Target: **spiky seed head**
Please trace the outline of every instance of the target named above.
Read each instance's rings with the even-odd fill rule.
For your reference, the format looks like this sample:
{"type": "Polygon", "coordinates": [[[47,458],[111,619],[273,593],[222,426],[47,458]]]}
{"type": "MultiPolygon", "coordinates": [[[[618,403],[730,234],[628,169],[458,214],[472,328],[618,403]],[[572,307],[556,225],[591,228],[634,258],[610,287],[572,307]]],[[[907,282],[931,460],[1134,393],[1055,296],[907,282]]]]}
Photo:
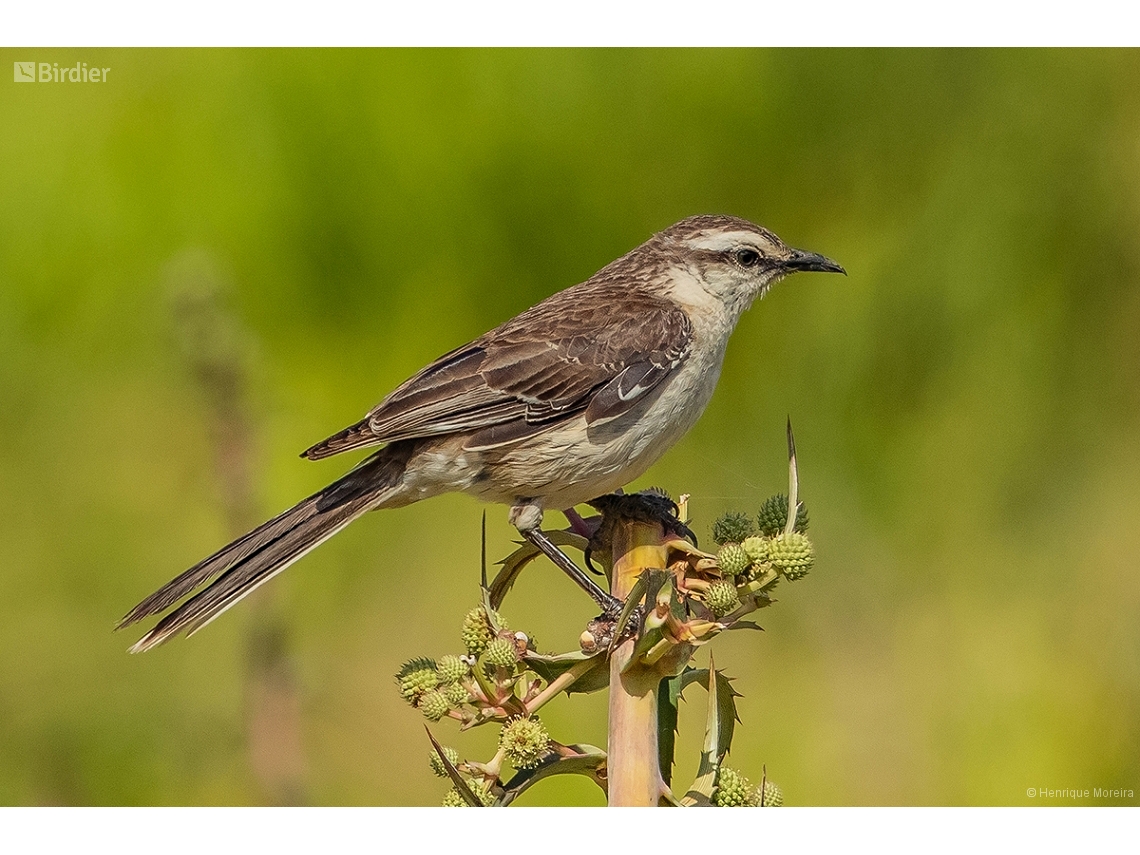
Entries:
{"type": "Polygon", "coordinates": [[[445,717],[451,709],[451,705],[443,693],[435,688],[424,693],[419,699],[417,706],[426,718],[431,721],[438,721],[445,717]]]}
{"type": "Polygon", "coordinates": [[[425,692],[435,688],[439,683],[437,672],[437,666],[434,660],[423,658],[410,661],[404,664],[396,676],[402,697],[410,703],[415,704],[425,692]]]}
{"type": "Polygon", "coordinates": [[[766,807],[778,807],[783,806],[783,794],[781,788],[771,780],[766,780],[763,785],[762,793],[757,793],[757,804],[766,807]]]}
{"type": "Polygon", "coordinates": [[[748,806],[751,801],[751,785],[747,778],[735,770],[724,766],[720,767],[718,785],[713,800],[715,806],[722,807],[731,807],[748,806]]]}
{"type": "Polygon", "coordinates": [[[452,787],[445,795],[442,801],[442,807],[470,807],[456,788],[452,787]]]}
{"type": "MultiPolygon", "coordinates": [[[[495,797],[487,783],[481,780],[468,780],[466,784],[483,806],[490,806],[494,804],[495,797]]],[[[453,787],[445,796],[442,803],[444,807],[469,807],[463,796],[453,787]]]]}
{"type": "Polygon", "coordinates": [[[441,690],[444,696],[453,709],[469,702],[471,698],[470,694],[465,686],[461,683],[450,683],[441,690]]]}
{"type": "MultiPolygon", "coordinates": [[[[771,497],[764,502],[758,514],[757,520],[761,534],[771,537],[783,532],[786,527],[788,516],[788,497],[782,494],[778,494],[771,497]]],[[[802,533],[806,532],[809,522],[807,509],[803,503],[799,501],[796,514],[795,531],[802,533]]]]}
{"type": "Polygon", "coordinates": [[[728,543],[739,543],[749,536],[754,533],[754,528],[751,520],[747,514],[736,512],[727,512],[715,521],[712,528],[713,539],[719,546],[728,543]]]}
{"type": "Polygon", "coordinates": [[[494,804],[496,798],[491,789],[490,785],[486,781],[475,779],[477,780],[469,780],[468,784],[473,793],[483,806],[488,807],[494,804]]]}
{"type": "Polygon", "coordinates": [[[713,581],[705,594],[705,602],[711,612],[718,618],[728,614],[738,608],[740,604],[738,593],[734,583],[727,579],[713,581]]]}
{"type": "Polygon", "coordinates": [[[426,670],[434,670],[438,667],[435,660],[425,657],[421,657],[405,662],[397,673],[397,679],[401,679],[415,672],[426,670]]]}
{"type": "Polygon", "coordinates": [[[492,632],[505,632],[510,630],[506,622],[500,613],[492,609],[489,614],[490,614],[489,622],[492,630],[492,632]]]}
{"type": "Polygon", "coordinates": [[[769,560],[769,539],[759,536],[753,536],[744,540],[741,545],[749,560],[750,564],[755,565],[763,564],[769,560]]]}
{"type": "Polygon", "coordinates": [[[487,645],[482,658],[487,663],[498,667],[509,668],[515,666],[519,659],[518,653],[515,644],[510,639],[502,638],[496,638],[487,645]]]}
{"type": "Polygon", "coordinates": [[[806,536],[796,531],[788,535],[779,535],[771,540],[769,562],[789,581],[795,581],[806,575],[814,563],[814,554],[812,544],[806,536]]]}
{"type": "Polygon", "coordinates": [[[748,555],[742,546],[735,542],[730,542],[723,545],[717,553],[718,564],[723,575],[727,577],[735,577],[746,572],[750,563],[748,555]]]}
{"type": "Polygon", "coordinates": [[[545,727],[537,717],[518,717],[510,721],[500,732],[500,746],[503,750],[508,761],[517,769],[524,769],[534,767],[549,751],[549,735],[545,727]]]}
{"type": "Polygon", "coordinates": [[[453,655],[445,655],[439,659],[437,668],[440,684],[445,685],[455,683],[467,675],[468,671],[468,667],[464,661],[459,656],[453,655]]]}
{"type": "Polygon", "coordinates": [[[470,654],[477,656],[482,653],[493,637],[492,631],[484,608],[480,605],[470,610],[464,618],[462,632],[462,639],[465,647],[470,654]]]}
{"type": "MultiPolygon", "coordinates": [[[[441,761],[439,753],[433,748],[429,755],[429,766],[434,775],[438,777],[447,777],[448,774],[446,769],[441,761]]],[[[459,762],[460,758],[458,751],[453,748],[448,746],[444,746],[444,755],[452,766],[457,766],[459,762]]]]}

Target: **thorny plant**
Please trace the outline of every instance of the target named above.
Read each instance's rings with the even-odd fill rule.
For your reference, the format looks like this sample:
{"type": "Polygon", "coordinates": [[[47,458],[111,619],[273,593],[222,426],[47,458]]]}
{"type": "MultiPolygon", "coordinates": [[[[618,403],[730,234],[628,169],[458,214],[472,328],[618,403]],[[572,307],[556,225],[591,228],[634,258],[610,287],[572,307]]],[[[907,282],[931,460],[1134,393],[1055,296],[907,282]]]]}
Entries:
{"type": "MultiPolygon", "coordinates": [[[[442,801],[445,806],[507,806],[540,780],[559,774],[584,774],[606,791],[611,774],[604,749],[588,744],[559,742],[552,738],[537,713],[560,693],[593,693],[610,685],[610,652],[622,639],[635,638],[634,652],[620,673],[636,669],[656,682],[656,739],[659,768],[659,805],[781,806],[782,790],[763,774],[756,787],[738,771],[722,764],[731,744],[738,715],[731,680],[713,666],[698,669],[689,663],[697,650],[728,629],[760,629],[747,615],[776,601],[771,594],[781,579],[791,582],[804,578],[814,562],[813,548],[805,533],[809,521],[806,509],[799,501],[794,445],[789,422],[789,498],[781,494],[768,498],[755,518],[734,511],[723,515],[711,527],[718,553],[707,553],[674,531],[687,533],[687,496],[675,508],[677,524],[663,526],[664,567],[642,571],[615,626],[598,618],[581,634],[579,650],[555,655],[538,653],[529,634],[510,630],[499,611],[518,574],[541,553],[527,543],[505,558],[493,581],[487,582],[485,525],[481,603],[466,614],[462,629],[463,653],[408,661],[396,676],[402,697],[432,722],[453,719],[461,731],[492,723],[501,727],[497,752],[487,763],[461,759],[456,749],[442,746],[430,732],[429,766],[436,775],[450,779],[452,787],[442,801]],[[686,688],[696,682],[708,690],[705,734],[698,775],[683,797],[673,796],[671,781],[679,699],[686,688]]],[[[613,566],[606,542],[567,530],[548,533],[555,544],[601,558],[609,575],[613,566]]],[[[612,520],[593,517],[586,521],[595,533],[603,531],[612,520]]]]}

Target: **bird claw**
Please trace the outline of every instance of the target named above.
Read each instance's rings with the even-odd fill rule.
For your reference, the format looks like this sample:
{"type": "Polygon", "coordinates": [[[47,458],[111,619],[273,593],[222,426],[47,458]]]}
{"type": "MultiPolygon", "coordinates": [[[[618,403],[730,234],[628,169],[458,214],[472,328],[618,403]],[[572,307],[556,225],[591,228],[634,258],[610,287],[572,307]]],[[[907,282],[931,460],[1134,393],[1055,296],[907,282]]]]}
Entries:
{"type": "Polygon", "coordinates": [[[620,519],[660,524],[666,533],[689,541],[696,547],[700,547],[696,535],[678,516],[679,508],[668,496],[655,489],[631,494],[614,493],[598,497],[586,503],[602,514],[602,521],[590,539],[587,549],[587,565],[592,567],[588,556],[594,551],[608,551],[612,535],[613,526],[620,519]]]}
{"type": "Polygon", "coordinates": [[[625,609],[625,603],[616,597],[612,597],[602,614],[588,623],[587,632],[594,647],[612,651],[619,644],[628,639],[638,637],[644,618],[644,607],[639,604],[632,609],[622,625],[621,616],[625,609]]]}

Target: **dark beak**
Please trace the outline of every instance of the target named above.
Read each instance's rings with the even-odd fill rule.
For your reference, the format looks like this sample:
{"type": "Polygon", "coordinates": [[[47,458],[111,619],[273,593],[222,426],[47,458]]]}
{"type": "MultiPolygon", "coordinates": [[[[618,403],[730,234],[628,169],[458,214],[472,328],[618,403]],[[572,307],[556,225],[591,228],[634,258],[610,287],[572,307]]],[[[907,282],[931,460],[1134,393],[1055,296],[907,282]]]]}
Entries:
{"type": "Polygon", "coordinates": [[[781,267],[790,273],[804,271],[838,273],[846,275],[845,269],[836,262],[820,254],[800,250],[792,249],[790,258],[781,263],[781,267]]]}

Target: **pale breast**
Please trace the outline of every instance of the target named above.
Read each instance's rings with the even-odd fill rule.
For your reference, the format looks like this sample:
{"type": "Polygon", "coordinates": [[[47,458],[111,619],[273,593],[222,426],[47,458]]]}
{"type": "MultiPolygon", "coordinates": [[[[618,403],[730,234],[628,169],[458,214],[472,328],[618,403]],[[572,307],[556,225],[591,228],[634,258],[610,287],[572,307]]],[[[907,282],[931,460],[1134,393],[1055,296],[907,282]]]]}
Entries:
{"type": "Polygon", "coordinates": [[[486,500],[511,504],[520,498],[539,499],[546,508],[567,508],[622,487],[641,475],[695,424],[713,395],[723,359],[723,347],[687,362],[656,394],[613,421],[588,426],[582,416],[558,428],[517,445],[487,453],[479,463],[480,475],[457,488],[486,500]]]}
{"type": "Polygon", "coordinates": [[[617,489],[639,477],[695,424],[712,397],[721,369],[728,338],[740,312],[729,309],[682,276],[674,284],[690,289],[684,302],[693,326],[693,348],[676,373],[624,414],[612,420],[587,425],[584,414],[543,433],[511,445],[484,451],[463,450],[464,434],[427,442],[409,463],[402,490],[389,504],[405,504],[445,492],[464,492],[487,501],[513,505],[521,499],[534,501],[548,509],[568,508],[617,489]]]}

